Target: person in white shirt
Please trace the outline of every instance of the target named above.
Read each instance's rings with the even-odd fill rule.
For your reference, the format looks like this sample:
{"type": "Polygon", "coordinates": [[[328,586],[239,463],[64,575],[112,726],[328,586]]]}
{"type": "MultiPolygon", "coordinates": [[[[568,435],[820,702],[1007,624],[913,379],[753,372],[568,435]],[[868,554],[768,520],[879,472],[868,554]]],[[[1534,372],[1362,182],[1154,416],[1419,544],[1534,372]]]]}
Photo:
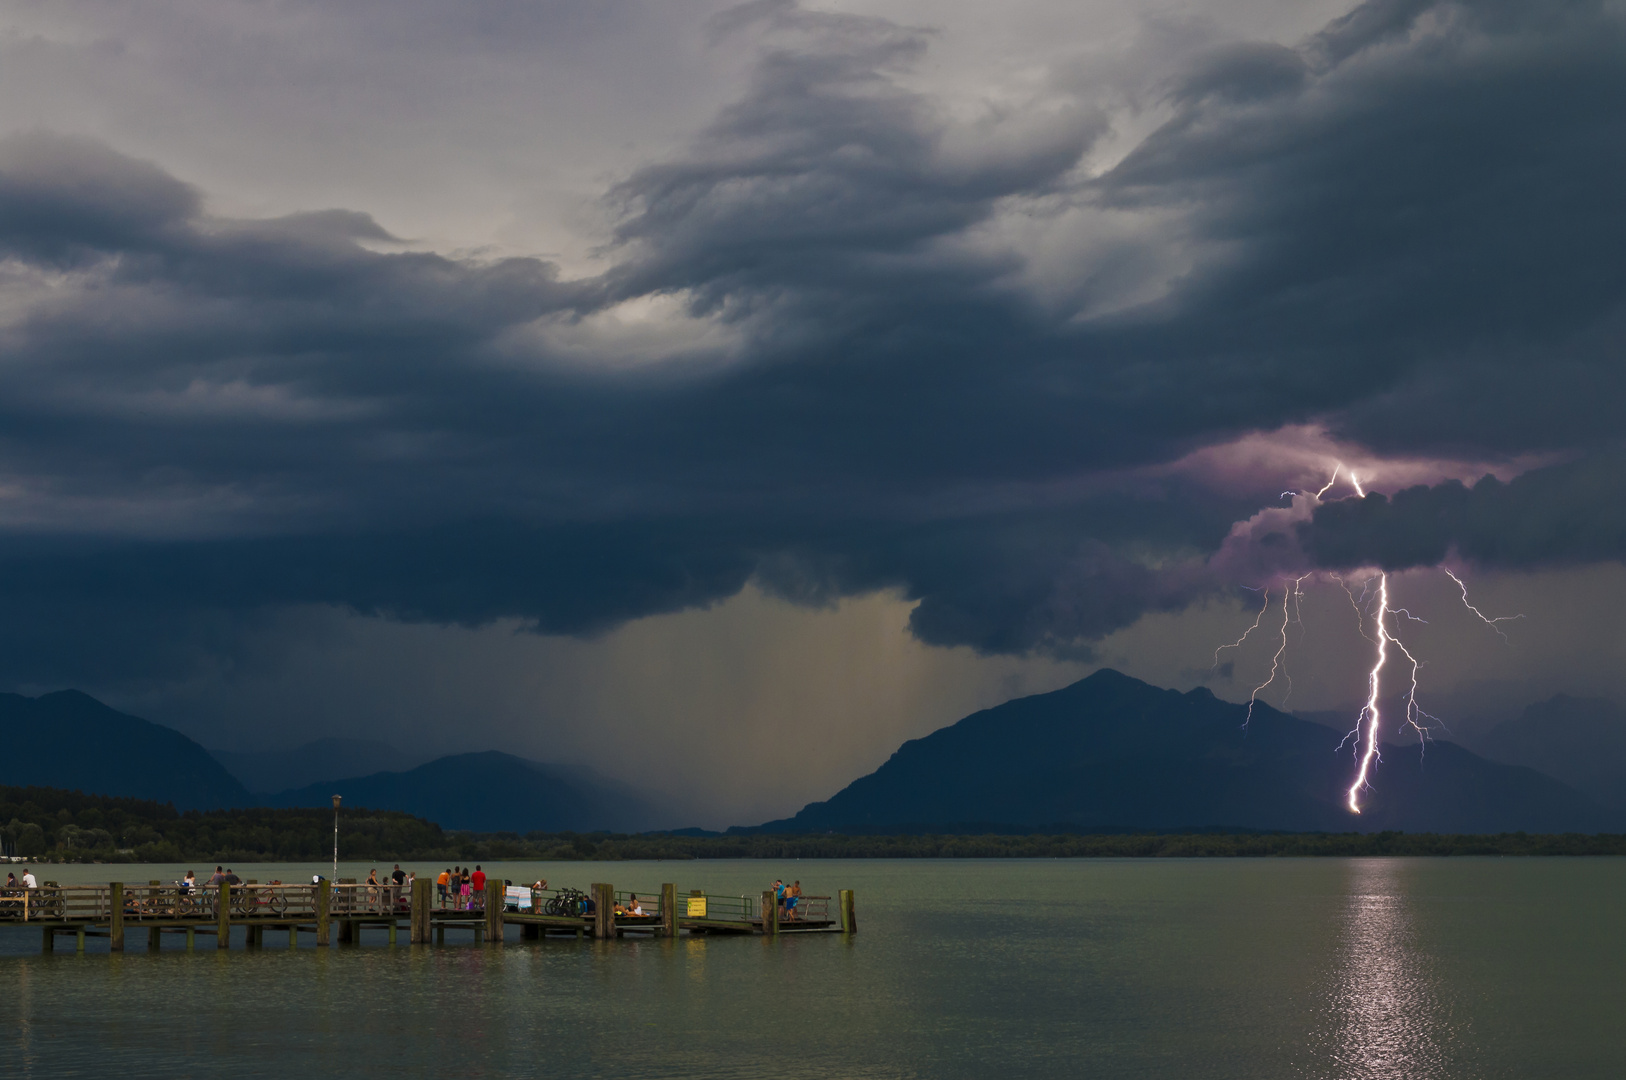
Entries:
{"type": "Polygon", "coordinates": [[[34,889],[38,888],[37,880],[29,869],[25,867],[21,881],[22,880],[23,887],[27,889],[34,889]]]}

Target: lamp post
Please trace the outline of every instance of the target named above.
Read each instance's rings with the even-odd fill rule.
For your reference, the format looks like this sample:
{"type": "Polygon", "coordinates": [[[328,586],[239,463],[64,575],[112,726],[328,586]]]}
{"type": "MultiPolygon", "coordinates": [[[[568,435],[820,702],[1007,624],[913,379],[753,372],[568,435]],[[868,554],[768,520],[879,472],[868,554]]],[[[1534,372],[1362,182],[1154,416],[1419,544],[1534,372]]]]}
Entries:
{"type": "Polygon", "coordinates": [[[339,810],[342,796],[336,794],[331,797],[334,810],[334,837],[332,881],[337,882],[338,840],[339,810]]]}

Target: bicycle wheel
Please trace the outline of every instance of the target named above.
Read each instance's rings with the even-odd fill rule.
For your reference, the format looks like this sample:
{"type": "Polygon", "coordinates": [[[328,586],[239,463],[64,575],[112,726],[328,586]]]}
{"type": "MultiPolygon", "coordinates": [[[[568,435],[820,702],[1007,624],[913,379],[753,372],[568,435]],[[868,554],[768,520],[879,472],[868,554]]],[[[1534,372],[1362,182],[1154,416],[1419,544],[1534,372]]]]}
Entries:
{"type": "Polygon", "coordinates": [[[273,892],[266,898],[265,907],[269,913],[275,915],[281,915],[287,910],[287,899],[281,892],[273,892]]]}

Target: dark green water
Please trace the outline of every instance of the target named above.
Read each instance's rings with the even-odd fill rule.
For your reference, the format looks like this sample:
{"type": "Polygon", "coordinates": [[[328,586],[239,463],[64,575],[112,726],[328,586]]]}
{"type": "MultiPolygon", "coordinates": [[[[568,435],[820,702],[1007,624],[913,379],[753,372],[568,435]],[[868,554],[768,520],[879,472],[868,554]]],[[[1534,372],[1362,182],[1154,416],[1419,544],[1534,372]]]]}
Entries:
{"type": "MultiPolygon", "coordinates": [[[[709,1077],[1565,1078],[1626,1077],[1626,860],[1365,860],[506,864],[502,876],[583,886],[602,877],[623,888],[758,892],[772,875],[801,879],[809,893],[857,890],[859,935],[658,940],[509,942],[506,946],[387,947],[381,933],[359,948],[289,950],[270,937],[264,951],[181,951],[179,938],[150,955],[137,931],[130,952],[40,955],[38,933],[0,929],[0,1073],[7,1076],[358,1075],[709,1077]]],[[[61,881],[174,879],[177,868],[50,867],[42,876],[61,881]]],[[[297,879],[314,868],[237,867],[245,877],[297,879]]]]}

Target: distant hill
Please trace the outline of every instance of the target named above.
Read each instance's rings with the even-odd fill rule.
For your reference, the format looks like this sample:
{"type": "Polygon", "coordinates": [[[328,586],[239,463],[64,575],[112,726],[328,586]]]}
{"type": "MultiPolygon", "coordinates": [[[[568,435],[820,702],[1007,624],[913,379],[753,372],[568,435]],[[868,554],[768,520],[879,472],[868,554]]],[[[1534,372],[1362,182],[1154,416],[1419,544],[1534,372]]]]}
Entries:
{"type": "Polygon", "coordinates": [[[334,777],[355,777],[383,771],[401,772],[420,764],[423,759],[410,757],[395,747],[382,741],[344,738],[325,738],[306,743],[293,749],[251,752],[236,752],[213,749],[208,751],[252,793],[272,793],[302,787],[334,777]]]}
{"type": "Polygon", "coordinates": [[[1519,717],[1501,724],[1476,741],[1477,750],[1492,760],[1529,766],[1573,786],[1612,810],[1626,811],[1626,709],[1610,700],[1559,695],[1527,707],[1519,717]]]}
{"type": "Polygon", "coordinates": [[[778,832],[947,830],[972,823],[1034,829],[1062,826],[1085,830],[1218,828],[1339,832],[1393,830],[1465,833],[1597,831],[1617,826],[1617,819],[1584,795],[1529,768],[1493,763],[1449,742],[1431,743],[1422,757],[1415,746],[1385,746],[1361,815],[1351,815],[1342,803],[1353,765],[1351,752],[1338,750],[1339,732],[1259,706],[1245,731],[1243,707],[1218,700],[1204,688],[1186,694],[1160,689],[1105,669],[1062,690],[1012,701],[905,744],[881,768],[791,818],[759,827],[778,832]]]}
{"type": "Polygon", "coordinates": [[[0,694],[0,784],[47,786],[172,803],[181,810],[248,806],[256,802],[244,787],[200,745],[177,731],[119,712],[78,691],[68,690],[31,698],[13,694],[0,694]]]}
{"type": "Polygon", "coordinates": [[[379,772],[367,776],[323,782],[266,797],[266,804],[285,807],[329,806],[332,794],[342,794],[346,806],[402,811],[456,830],[529,832],[592,831],[635,832],[663,825],[661,811],[633,790],[585,770],[535,762],[504,753],[491,751],[443,757],[405,772],[379,772]]]}

